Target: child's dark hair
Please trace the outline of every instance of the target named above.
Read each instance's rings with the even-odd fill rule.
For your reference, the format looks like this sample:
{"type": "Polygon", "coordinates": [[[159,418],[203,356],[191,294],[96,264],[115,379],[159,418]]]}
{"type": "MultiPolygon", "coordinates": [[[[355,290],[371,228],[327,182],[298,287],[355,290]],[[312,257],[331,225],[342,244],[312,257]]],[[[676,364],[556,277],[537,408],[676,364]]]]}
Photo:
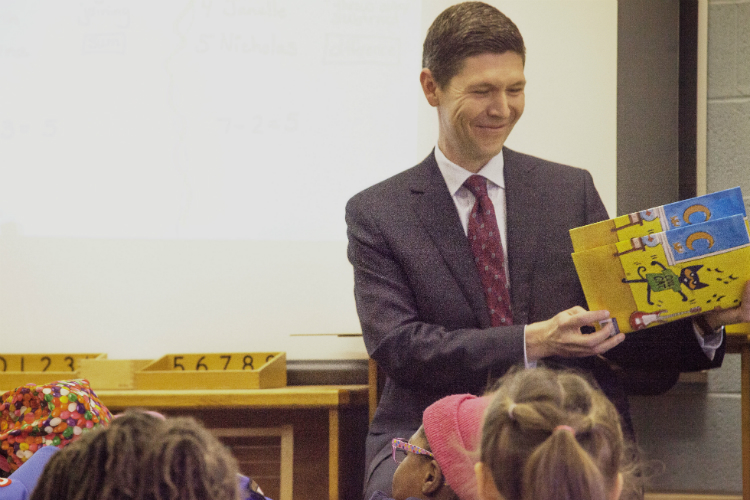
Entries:
{"type": "Polygon", "coordinates": [[[144,470],[154,472],[145,483],[143,500],[175,500],[234,499],[238,497],[238,471],[236,462],[227,449],[216,438],[191,418],[176,418],[165,421],[165,432],[150,449],[144,464],[144,470]]]}
{"type": "Polygon", "coordinates": [[[530,370],[515,370],[502,378],[485,415],[481,445],[481,461],[488,467],[497,489],[506,500],[546,500],[557,499],[596,500],[609,498],[618,481],[624,465],[624,441],[618,412],[606,396],[578,374],[537,368],[530,370]]]}
{"type": "Polygon", "coordinates": [[[113,420],[108,428],[90,431],[51,457],[30,500],[183,500],[238,499],[237,467],[236,461],[220,442],[193,419],[181,418],[162,420],[142,412],[133,411],[113,420]]]}

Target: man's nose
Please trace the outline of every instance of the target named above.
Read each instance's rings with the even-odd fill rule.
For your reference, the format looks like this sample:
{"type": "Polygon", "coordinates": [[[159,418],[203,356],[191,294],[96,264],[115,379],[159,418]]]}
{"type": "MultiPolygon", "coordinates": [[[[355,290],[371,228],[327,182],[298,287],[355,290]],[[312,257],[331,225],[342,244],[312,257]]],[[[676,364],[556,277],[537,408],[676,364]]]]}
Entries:
{"type": "Polygon", "coordinates": [[[506,93],[501,91],[496,93],[489,109],[489,115],[505,118],[510,116],[510,109],[508,97],[506,93]]]}

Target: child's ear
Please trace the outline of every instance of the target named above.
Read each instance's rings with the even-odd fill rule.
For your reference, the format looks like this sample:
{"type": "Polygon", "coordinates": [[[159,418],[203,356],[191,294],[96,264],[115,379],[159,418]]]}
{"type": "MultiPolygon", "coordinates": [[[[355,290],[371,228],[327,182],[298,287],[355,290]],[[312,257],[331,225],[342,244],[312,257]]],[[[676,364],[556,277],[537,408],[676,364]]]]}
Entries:
{"type": "Polygon", "coordinates": [[[431,459],[428,467],[425,472],[422,488],[422,493],[427,496],[433,496],[440,490],[444,483],[444,477],[441,469],[436,460],[431,459]]]}
{"type": "Polygon", "coordinates": [[[474,467],[478,490],[479,498],[482,500],[504,500],[502,496],[498,491],[495,484],[490,470],[481,462],[477,462],[474,467]]]}

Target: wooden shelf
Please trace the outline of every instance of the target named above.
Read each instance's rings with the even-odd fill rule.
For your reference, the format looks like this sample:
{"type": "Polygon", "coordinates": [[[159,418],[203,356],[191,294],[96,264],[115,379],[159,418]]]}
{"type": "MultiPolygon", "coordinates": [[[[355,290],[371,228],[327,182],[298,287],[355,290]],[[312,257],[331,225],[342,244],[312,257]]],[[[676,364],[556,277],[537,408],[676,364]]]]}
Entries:
{"type": "Polygon", "coordinates": [[[247,408],[343,408],[351,406],[366,406],[368,402],[368,385],[352,385],[350,386],[295,386],[265,389],[227,390],[110,390],[95,391],[99,398],[110,410],[136,406],[151,408],[219,408],[224,407],[247,408]]]}

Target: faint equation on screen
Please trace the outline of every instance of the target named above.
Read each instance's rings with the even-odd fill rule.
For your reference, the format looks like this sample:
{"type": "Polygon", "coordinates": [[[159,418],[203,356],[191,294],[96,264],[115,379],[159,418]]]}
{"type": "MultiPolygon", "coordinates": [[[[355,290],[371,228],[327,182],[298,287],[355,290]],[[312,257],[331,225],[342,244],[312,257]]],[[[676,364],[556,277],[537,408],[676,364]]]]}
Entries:
{"type": "Polygon", "coordinates": [[[58,130],[57,119],[51,119],[35,120],[22,119],[16,120],[0,120],[0,138],[7,139],[13,139],[28,136],[34,136],[47,138],[51,138],[55,136],[58,130]]]}
{"type": "Polygon", "coordinates": [[[0,4],[0,32],[14,34],[0,39],[0,68],[5,95],[13,95],[0,106],[0,164],[20,166],[1,174],[0,184],[30,184],[41,178],[55,188],[31,190],[27,193],[0,192],[0,208],[26,235],[87,237],[340,240],[346,237],[341,211],[348,198],[363,187],[405,168],[413,159],[417,133],[417,108],[421,1],[415,0],[178,0],[167,2],[82,0],[72,6],[41,0],[41,4],[19,3],[0,4]],[[273,191],[257,188],[275,182],[279,171],[289,172],[295,179],[286,186],[289,202],[277,208],[278,216],[292,222],[282,226],[257,215],[276,204],[273,191]]]}
{"type": "Polygon", "coordinates": [[[215,50],[239,54],[249,54],[281,56],[295,56],[297,52],[296,44],[292,41],[278,39],[275,35],[268,37],[257,37],[253,35],[247,35],[240,33],[204,33],[199,36],[195,51],[201,54],[215,50]]]}
{"type": "Polygon", "coordinates": [[[127,7],[106,5],[99,1],[91,0],[82,4],[78,17],[77,23],[83,30],[81,54],[123,54],[126,50],[126,31],[131,23],[131,9],[127,7]]]}

